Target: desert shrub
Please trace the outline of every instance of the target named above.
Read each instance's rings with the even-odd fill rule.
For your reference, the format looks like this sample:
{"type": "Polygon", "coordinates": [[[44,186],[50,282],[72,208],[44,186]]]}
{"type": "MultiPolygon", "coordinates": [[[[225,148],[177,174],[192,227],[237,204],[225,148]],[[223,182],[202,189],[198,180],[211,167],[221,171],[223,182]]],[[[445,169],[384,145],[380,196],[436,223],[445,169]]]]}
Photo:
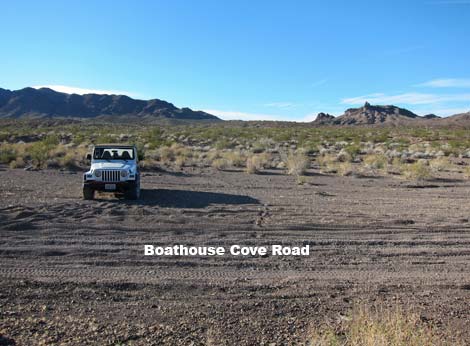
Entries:
{"type": "Polygon", "coordinates": [[[363,160],[364,166],[367,169],[369,169],[373,171],[373,172],[382,171],[386,170],[388,162],[388,160],[386,156],[382,154],[372,154],[365,156],[363,160]]]}
{"type": "Polygon", "coordinates": [[[212,161],[212,167],[218,170],[224,170],[229,168],[232,166],[230,162],[227,159],[223,158],[219,158],[212,161]]]}
{"type": "Polygon", "coordinates": [[[260,172],[265,166],[268,162],[268,157],[267,155],[259,154],[255,154],[253,155],[248,157],[246,163],[246,172],[250,174],[254,174],[260,172]]]}
{"type": "Polygon", "coordinates": [[[185,166],[186,160],[186,156],[182,156],[184,155],[181,156],[177,156],[174,162],[174,164],[177,168],[181,168],[185,166]]]}
{"type": "Polygon", "coordinates": [[[137,157],[139,161],[140,161],[145,159],[146,151],[145,145],[141,141],[133,142],[133,143],[136,147],[137,151],[137,157]]]}
{"type": "Polygon", "coordinates": [[[405,311],[399,308],[391,309],[386,309],[382,307],[376,307],[373,309],[363,306],[354,308],[349,317],[344,321],[340,327],[335,329],[329,325],[322,327],[313,329],[310,334],[308,344],[318,346],[376,346],[380,345],[387,346],[427,346],[464,345],[464,342],[456,336],[450,334],[446,335],[437,331],[435,327],[424,322],[420,318],[419,314],[405,311]]]}
{"type": "Polygon", "coordinates": [[[57,146],[52,146],[52,149],[49,150],[49,157],[53,158],[57,158],[66,156],[67,152],[67,150],[65,146],[63,145],[55,145],[57,146]]]}
{"type": "Polygon", "coordinates": [[[40,141],[42,142],[36,142],[31,145],[27,148],[27,153],[30,157],[34,166],[37,168],[43,168],[49,156],[48,151],[49,150],[47,146],[44,142],[40,141]]]}
{"type": "Polygon", "coordinates": [[[158,168],[158,163],[155,159],[149,158],[145,158],[144,160],[140,160],[139,163],[139,167],[144,170],[154,170],[158,168]]]}
{"type": "Polygon", "coordinates": [[[273,168],[272,155],[268,153],[263,153],[256,155],[258,156],[258,160],[261,162],[262,168],[273,168]]]}
{"type": "Polygon", "coordinates": [[[310,161],[306,155],[300,152],[296,152],[298,153],[292,153],[287,156],[286,165],[286,166],[288,170],[288,174],[296,176],[300,176],[304,175],[310,164],[310,161]]]}
{"type": "Polygon", "coordinates": [[[246,169],[245,171],[250,174],[255,174],[259,172],[260,168],[256,161],[255,157],[248,157],[246,163],[246,169]]]}
{"type": "Polygon", "coordinates": [[[164,147],[160,147],[157,152],[157,156],[159,161],[164,164],[168,164],[172,162],[175,158],[175,154],[171,147],[167,146],[162,146],[164,147]]]}
{"type": "Polygon", "coordinates": [[[337,163],[336,170],[338,175],[344,176],[348,176],[352,174],[353,172],[353,167],[351,163],[349,162],[343,162],[338,164],[337,163]]]}
{"type": "Polygon", "coordinates": [[[415,180],[419,181],[427,179],[431,177],[431,171],[429,166],[424,163],[426,162],[420,161],[419,161],[412,164],[406,164],[402,166],[402,173],[405,179],[411,180],[415,180]]]}
{"type": "Polygon", "coordinates": [[[342,148],[338,154],[337,153],[336,160],[339,162],[351,162],[352,160],[352,156],[347,152],[343,149],[342,148]]]}
{"type": "Polygon", "coordinates": [[[113,143],[117,142],[117,139],[115,135],[107,134],[99,134],[96,139],[95,142],[96,143],[113,143]]]}
{"type": "Polygon", "coordinates": [[[64,168],[71,169],[75,169],[79,167],[80,158],[78,157],[77,156],[75,152],[70,152],[66,154],[66,155],[59,159],[59,165],[64,168]]]}
{"type": "Polygon", "coordinates": [[[215,148],[219,150],[231,148],[233,147],[233,143],[229,140],[226,138],[220,138],[215,144],[215,148]]]}
{"type": "Polygon", "coordinates": [[[299,185],[303,185],[307,183],[308,181],[306,176],[302,175],[298,175],[296,179],[296,183],[299,185]]]}
{"type": "Polygon", "coordinates": [[[445,171],[450,169],[452,165],[452,164],[448,158],[444,157],[440,157],[430,161],[429,164],[431,168],[432,169],[436,171],[445,171]]]}
{"type": "Polygon", "coordinates": [[[392,162],[392,166],[402,167],[400,166],[403,164],[403,160],[400,157],[397,157],[393,158],[392,162]]]}
{"type": "Polygon", "coordinates": [[[223,154],[223,158],[226,160],[229,165],[229,166],[238,167],[242,167],[245,165],[246,161],[246,155],[244,154],[240,151],[231,151],[223,154]]]}
{"type": "Polygon", "coordinates": [[[360,144],[356,143],[352,144],[351,144],[344,147],[343,150],[350,155],[351,159],[353,159],[353,160],[360,154],[361,148],[360,144]]]}
{"type": "Polygon", "coordinates": [[[463,173],[465,178],[469,179],[470,177],[470,166],[468,166],[464,168],[463,173]]]}
{"type": "Polygon", "coordinates": [[[49,150],[59,145],[60,141],[58,136],[54,134],[53,134],[45,137],[42,141],[42,142],[49,150]]]}
{"type": "Polygon", "coordinates": [[[181,163],[188,158],[192,157],[192,153],[190,149],[179,144],[174,143],[170,146],[163,146],[154,151],[151,151],[153,158],[159,160],[163,164],[169,165],[177,160],[181,163]]]}
{"type": "Polygon", "coordinates": [[[17,155],[16,151],[13,147],[12,145],[6,144],[1,144],[0,149],[0,163],[4,164],[8,164],[14,160],[16,159],[16,155],[17,155]]]}
{"type": "Polygon", "coordinates": [[[162,138],[163,136],[163,132],[161,128],[157,127],[153,127],[146,131],[142,134],[142,140],[147,143],[148,148],[151,149],[155,149],[163,145],[168,144],[170,143],[165,143],[164,139],[162,138]]]}
{"type": "Polygon", "coordinates": [[[393,174],[396,175],[400,175],[402,172],[404,163],[401,157],[394,157],[391,162],[391,164],[387,165],[387,173],[393,174]]]}
{"type": "Polygon", "coordinates": [[[19,156],[14,160],[10,162],[9,167],[13,169],[18,168],[22,168],[26,167],[26,164],[21,156],[19,156]]]}
{"type": "Polygon", "coordinates": [[[320,171],[324,173],[335,173],[337,170],[337,163],[336,165],[337,160],[336,157],[330,154],[326,154],[328,155],[318,156],[317,161],[320,167],[320,171]]]}
{"type": "Polygon", "coordinates": [[[261,138],[253,144],[253,152],[256,153],[261,153],[272,147],[274,147],[275,143],[271,138],[267,138],[263,137],[264,138],[261,138]]]}
{"type": "Polygon", "coordinates": [[[206,157],[209,162],[210,163],[215,160],[221,158],[222,158],[222,152],[218,150],[212,149],[207,153],[206,157]]]}

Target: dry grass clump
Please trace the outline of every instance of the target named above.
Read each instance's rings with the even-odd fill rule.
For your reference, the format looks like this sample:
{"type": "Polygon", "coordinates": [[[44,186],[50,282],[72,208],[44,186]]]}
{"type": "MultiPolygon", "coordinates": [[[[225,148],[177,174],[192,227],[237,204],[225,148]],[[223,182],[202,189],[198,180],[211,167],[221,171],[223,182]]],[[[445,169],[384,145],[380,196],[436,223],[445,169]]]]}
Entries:
{"type": "Polygon", "coordinates": [[[223,153],[222,158],[226,160],[229,165],[229,167],[241,167],[245,166],[247,158],[245,154],[239,150],[235,150],[237,151],[231,151],[223,153]]]}
{"type": "Polygon", "coordinates": [[[232,163],[228,160],[224,158],[218,158],[212,161],[212,167],[218,170],[225,170],[230,168],[231,166],[232,168],[232,163]]]}
{"type": "Polygon", "coordinates": [[[334,329],[330,326],[318,329],[314,329],[311,333],[308,344],[314,346],[426,346],[463,345],[463,342],[454,337],[444,336],[436,331],[434,327],[421,321],[420,317],[417,313],[406,312],[399,308],[388,310],[380,307],[373,309],[362,306],[354,309],[350,315],[339,329],[334,329]]]}
{"type": "Polygon", "coordinates": [[[353,174],[354,172],[354,170],[352,164],[349,162],[343,162],[338,164],[337,163],[336,170],[338,175],[343,176],[349,176],[353,174]]]}
{"type": "Polygon", "coordinates": [[[77,169],[85,165],[85,158],[88,148],[85,146],[66,146],[61,144],[57,144],[47,139],[31,143],[21,143],[2,145],[0,153],[4,153],[0,157],[3,163],[9,163],[10,168],[23,168],[29,166],[39,169],[44,168],[56,168],[77,169]],[[7,158],[4,149],[9,155],[7,158]]]}
{"type": "Polygon", "coordinates": [[[324,155],[317,158],[317,163],[318,163],[320,167],[320,171],[323,173],[336,173],[337,171],[337,166],[336,161],[337,163],[337,159],[334,155],[328,154],[324,155]]]}
{"type": "Polygon", "coordinates": [[[246,169],[245,171],[250,174],[255,174],[259,172],[264,168],[266,167],[269,161],[269,157],[270,156],[265,153],[261,154],[255,154],[251,156],[248,157],[246,163],[246,169]]]}
{"type": "Polygon", "coordinates": [[[149,170],[147,171],[156,170],[158,167],[158,161],[150,157],[146,158],[143,160],[139,161],[139,167],[144,170],[149,170]]]}
{"type": "Polygon", "coordinates": [[[187,160],[186,156],[177,156],[175,160],[174,159],[174,164],[177,168],[181,168],[184,167],[187,161],[187,160]]]}
{"type": "Polygon", "coordinates": [[[337,154],[336,159],[339,162],[350,162],[352,161],[352,157],[350,153],[348,153],[345,149],[341,149],[339,153],[337,154]]]}
{"type": "Polygon", "coordinates": [[[448,158],[446,157],[440,157],[430,161],[429,164],[430,168],[434,170],[439,172],[442,171],[447,171],[451,169],[452,165],[452,164],[448,158]]]}
{"type": "Polygon", "coordinates": [[[463,173],[465,178],[469,179],[470,177],[470,166],[468,166],[464,168],[463,173]]]}
{"type": "Polygon", "coordinates": [[[310,165],[310,161],[307,156],[303,153],[302,152],[298,152],[296,153],[292,153],[287,156],[286,162],[286,166],[288,170],[288,174],[296,176],[300,176],[305,175],[306,171],[310,165]]]}
{"type": "Polygon", "coordinates": [[[11,144],[6,143],[2,143],[1,145],[0,143],[0,163],[3,164],[8,164],[16,159],[17,155],[17,152],[15,146],[11,144]]]}
{"type": "Polygon", "coordinates": [[[177,167],[183,167],[186,163],[193,155],[192,151],[188,148],[179,144],[175,143],[170,146],[162,146],[154,151],[153,150],[149,156],[151,159],[159,161],[163,165],[169,166],[173,165],[177,167]]]}
{"type": "Polygon", "coordinates": [[[24,161],[23,157],[19,156],[17,158],[9,163],[9,167],[13,169],[18,168],[22,168],[26,167],[26,163],[24,161]]]}
{"type": "Polygon", "coordinates": [[[375,173],[387,171],[388,159],[385,155],[381,154],[370,154],[365,156],[363,160],[364,166],[365,168],[370,170],[375,173]]]}
{"type": "Polygon", "coordinates": [[[404,178],[408,180],[422,181],[423,180],[428,179],[432,176],[430,167],[424,162],[422,161],[417,161],[417,162],[410,164],[404,164],[402,167],[401,172],[404,178]]]}

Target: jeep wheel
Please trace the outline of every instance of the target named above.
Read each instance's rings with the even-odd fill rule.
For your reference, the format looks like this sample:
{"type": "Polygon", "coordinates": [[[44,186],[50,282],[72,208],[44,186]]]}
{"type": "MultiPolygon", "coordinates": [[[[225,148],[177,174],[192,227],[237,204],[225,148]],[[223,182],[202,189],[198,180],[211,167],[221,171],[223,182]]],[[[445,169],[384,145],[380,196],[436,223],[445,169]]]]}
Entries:
{"type": "Polygon", "coordinates": [[[93,200],[94,198],[95,192],[94,190],[90,188],[84,187],[83,190],[83,198],[86,200],[93,200]]]}
{"type": "Polygon", "coordinates": [[[136,200],[140,198],[140,194],[141,192],[140,187],[140,183],[137,183],[135,187],[130,190],[127,191],[125,197],[128,199],[132,200],[136,200]]]}

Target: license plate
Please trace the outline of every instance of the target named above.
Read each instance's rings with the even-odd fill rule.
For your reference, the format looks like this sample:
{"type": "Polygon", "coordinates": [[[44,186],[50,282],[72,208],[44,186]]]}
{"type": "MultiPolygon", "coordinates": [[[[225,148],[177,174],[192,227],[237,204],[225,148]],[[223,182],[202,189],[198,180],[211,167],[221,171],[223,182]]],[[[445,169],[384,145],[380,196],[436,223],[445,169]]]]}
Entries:
{"type": "Polygon", "coordinates": [[[105,190],[115,190],[116,188],[116,184],[105,184],[105,190]]]}

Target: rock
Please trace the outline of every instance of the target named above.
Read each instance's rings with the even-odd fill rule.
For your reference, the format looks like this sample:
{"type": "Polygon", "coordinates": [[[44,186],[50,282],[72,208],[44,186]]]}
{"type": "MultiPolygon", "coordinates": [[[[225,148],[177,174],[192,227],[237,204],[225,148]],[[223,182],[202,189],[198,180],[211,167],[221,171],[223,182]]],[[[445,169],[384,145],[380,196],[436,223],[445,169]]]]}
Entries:
{"type": "Polygon", "coordinates": [[[312,122],[313,124],[324,125],[332,124],[335,117],[332,115],[325,113],[322,112],[317,115],[316,119],[312,122]]]}

